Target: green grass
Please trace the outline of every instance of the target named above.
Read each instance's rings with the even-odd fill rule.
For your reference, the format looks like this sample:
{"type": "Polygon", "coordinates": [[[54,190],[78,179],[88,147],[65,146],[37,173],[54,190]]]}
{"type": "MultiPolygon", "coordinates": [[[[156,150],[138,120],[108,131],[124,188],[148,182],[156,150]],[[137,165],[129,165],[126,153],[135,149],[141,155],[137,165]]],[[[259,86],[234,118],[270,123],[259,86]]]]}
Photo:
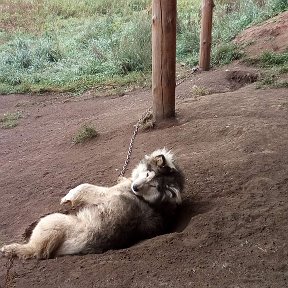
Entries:
{"type": "Polygon", "coordinates": [[[280,54],[273,53],[269,52],[264,52],[259,58],[259,65],[262,67],[269,67],[282,66],[285,72],[285,68],[287,71],[288,59],[288,52],[280,54]]]}
{"type": "Polygon", "coordinates": [[[275,67],[279,68],[282,72],[282,73],[286,73],[288,70],[288,52],[280,53],[282,54],[271,52],[264,52],[258,57],[251,58],[247,58],[243,60],[246,64],[248,64],[263,68],[271,68],[275,67]]]}
{"type": "Polygon", "coordinates": [[[0,117],[0,124],[1,128],[6,129],[8,129],[16,127],[18,125],[18,121],[21,117],[22,119],[22,113],[19,111],[15,112],[9,112],[4,114],[3,117],[0,117]]]}
{"type": "MultiPolygon", "coordinates": [[[[82,91],[95,86],[104,86],[109,82],[114,81],[117,86],[123,82],[133,82],[136,74],[141,81],[143,74],[149,74],[151,69],[151,41],[149,36],[151,32],[148,14],[137,10],[135,4],[132,13],[127,20],[122,14],[127,7],[122,11],[119,1],[109,1],[114,3],[111,9],[118,4],[119,14],[98,14],[99,2],[87,1],[69,1],[69,7],[62,1],[43,2],[41,7],[37,1],[29,1],[33,7],[37,6],[40,10],[39,14],[46,18],[46,22],[42,26],[41,31],[33,31],[28,23],[22,23],[22,17],[28,18],[19,11],[19,19],[14,14],[16,31],[9,27],[0,36],[3,43],[0,47],[0,92],[3,94],[16,92],[73,91],[82,91]],[[49,15],[44,8],[50,9],[49,15]]],[[[25,3],[25,0],[12,2],[25,3]]],[[[102,0],[103,5],[108,3],[102,0]]]]}
{"type": "Polygon", "coordinates": [[[271,52],[265,52],[258,57],[251,59],[250,58],[244,59],[244,63],[258,67],[264,68],[264,72],[263,72],[260,80],[257,84],[257,88],[263,88],[267,87],[274,88],[288,88],[287,80],[281,80],[281,74],[288,74],[288,52],[280,54],[275,53],[271,52]]]}
{"type": "Polygon", "coordinates": [[[281,79],[281,75],[279,72],[279,70],[276,70],[272,69],[274,70],[269,70],[265,71],[261,77],[259,82],[257,82],[256,88],[260,89],[261,88],[288,88],[288,81],[286,80],[281,79]]]}
{"type": "Polygon", "coordinates": [[[216,46],[212,52],[212,64],[215,65],[221,65],[228,64],[235,60],[241,59],[243,57],[244,53],[240,50],[238,46],[234,45],[235,44],[227,43],[229,44],[225,44],[216,46]]]}
{"type": "Polygon", "coordinates": [[[273,75],[269,74],[266,75],[265,74],[259,82],[258,81],[256,87],[257,89],[274,88],[288,88],[288,81],[286,80],[279,80],[279,78],[273,75]]]}
{"type": "MultiPolygon", "coordinates": [[[[212,65],[222,65],[230,62],[243,56],[240,48],[230,43],[241,31],[248,27],[261,22],[279,13],[288,9],[288,4],[287,0],[250,0],[244,1],[220,0],[214,1],[216,5],[213,13],[212,50],[211,61],[212,65]]],[[[178,29],[177,58],[182,62],[186,62],[192,66],[198,63],[200,24],[201,17],[199,1],[195,4],[190,1],[182,1],[187,5],[184,9],[180,9],[178,19],[178,29]]]]}
{"type": "Polygon", "coordinates": [[[199,96],[204,96],[210,94],[209,90],[205,87],[194,85],[191,90],[192,95],[199,96]]]}
{"type": "Polygon", "coordinates": [[[77,144],[85,142],[88,140],[92,139],[98,136],[98,132],[96,130],[93,126],[94,125],[90,124],[87,123],[83,125],[72,139],[74,144],[77,144]]]}
{"type": "MultiPolygon", "coordinates": [[[[2,8],[0,16],[0,94],[54,91],[69,91],[79,93],[91,88],[107,87],[111,81],[115,85],[136,85],[145,83],[151,72],[151,0],[51,0],[1,0],[2,8]]],[[[287,0],[257,0],[237,1],[223,0],[216,3],[214,14],[212,58],[213,65],[221,65],[241,57],[241,52],[234,46],[230,44],[232,39],[247,26],[260,22],[288,8],[287,0]]],[[[178,0],[177,43],[177,61],[192,66],[198,63],[201,0],[178,0]]]]}

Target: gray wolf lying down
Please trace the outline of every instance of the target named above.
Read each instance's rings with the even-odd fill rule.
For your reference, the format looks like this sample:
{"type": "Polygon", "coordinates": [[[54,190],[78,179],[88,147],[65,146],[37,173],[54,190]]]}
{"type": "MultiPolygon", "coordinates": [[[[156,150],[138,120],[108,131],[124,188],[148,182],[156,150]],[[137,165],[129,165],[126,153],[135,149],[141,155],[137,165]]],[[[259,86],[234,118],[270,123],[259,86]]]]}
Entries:
{"type": "Polygon", "coordinates": [[[61,199],[61,204],[69,203],[73,207],[80,207],[76,214],[53,213],[41,218],[36,224],[26,244],[15,243],[1,247],[1,252],[6,256],[16,256],[23,259],[32,258],[44,259],[62,255],[75,254],[101,253],[110,249],[125,248],[142,239],[149,238],[163,233],[173,219],[175,210],[181,202],[181,192],[183,188],[183,176],[175,165],[173,154],[165,149],[160,149],[145,157],[134,169],[130,178],[123,178],[117,185],[110,187],[102,187],[89,184],[82,184],[71,190],[66,196],[61,199]]]}

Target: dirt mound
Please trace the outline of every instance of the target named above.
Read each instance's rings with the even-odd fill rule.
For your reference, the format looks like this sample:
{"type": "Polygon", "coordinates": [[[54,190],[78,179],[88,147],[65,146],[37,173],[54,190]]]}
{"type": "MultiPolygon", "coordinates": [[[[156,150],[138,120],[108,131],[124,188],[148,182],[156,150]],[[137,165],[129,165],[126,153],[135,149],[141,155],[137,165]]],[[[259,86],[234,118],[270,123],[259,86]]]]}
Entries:
{"type": "Polygon", "coordinates": [[[244,45],[244,49],[247,55],[251,57],[258,56],[262,53],[267,51],[279,53],[287,51],[288,43],[288,11],[287,11],[275,17],[270,19],[263,23],[252,27],[246,30],[235,38],[234,43],[244,45]]]}
{"type": "Polygon", "coordinates": [[[251,67],[247,67],[241,64],[242,63],[235,63],[212,70],[208,72],[203,71],[200,73],[196,73],[189,77],[185,82],[180,85],[181,89],[179,88],[177,92],[177,98],[181,99],[193,97],[195,100],[199,97],[211,94],[218,93],[225,93],[231,91],[235,91],[246,85],[257,81],[260,74],[258,69],[251,67]]]}

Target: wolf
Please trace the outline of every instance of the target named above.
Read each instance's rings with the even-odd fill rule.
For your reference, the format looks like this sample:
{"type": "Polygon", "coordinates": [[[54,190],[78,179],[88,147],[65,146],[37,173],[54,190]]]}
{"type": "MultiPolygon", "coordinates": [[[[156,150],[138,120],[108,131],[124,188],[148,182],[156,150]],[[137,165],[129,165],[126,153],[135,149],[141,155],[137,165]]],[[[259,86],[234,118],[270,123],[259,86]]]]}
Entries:
{"type": "Polygon", "coordinates": [[[1,251],[4,256],[26,259],[32,258],[45,259],[66,255],[96,253],[101,253],[113,249],[126,248],[139,241],[165,233],[177,210],[182,201],[181,196],[184,183],[184,178],[182,172],[175,164],[174,154],[164,148],[155,151],[142,159],[132,172],[131,177],[127,178],[122,177],[119,183],[111,187],[96,186],[91,184],[82,184],[70,190],[67,195],[62,198],[60,204],[67,204],[74,208],[79,206],[79,211],[74,214],[54,213],[45,216],[36,222],[31,232],[27,236],[27,242],[23,244],[15,243],[2,246],[1,251]]]}

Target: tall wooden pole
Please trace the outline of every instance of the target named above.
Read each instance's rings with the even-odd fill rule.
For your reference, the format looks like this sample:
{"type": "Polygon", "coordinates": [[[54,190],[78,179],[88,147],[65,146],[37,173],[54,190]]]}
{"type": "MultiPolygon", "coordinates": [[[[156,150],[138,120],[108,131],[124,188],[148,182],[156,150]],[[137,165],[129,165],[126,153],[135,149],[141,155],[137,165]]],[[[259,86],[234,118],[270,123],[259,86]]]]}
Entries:
{"type": "Polygon", "coordinates": [[[202,14],[201,25],[200,46],[200,53],[199,66],[200,70],[202,70],[206,71],[210,69],[210,57],[212,38],[212,21],[214,4],[213,0],[202,0],[202,14]]]}
{"type": "Polygon", "coordinates": [[[154,121],[159,122],[162,120],[175,116],[175,93],[176,59],[176,27],[177,5],[177,0],[153,0],[152,9],[152,83],[153,105],[153,115],[154,121]]]}

